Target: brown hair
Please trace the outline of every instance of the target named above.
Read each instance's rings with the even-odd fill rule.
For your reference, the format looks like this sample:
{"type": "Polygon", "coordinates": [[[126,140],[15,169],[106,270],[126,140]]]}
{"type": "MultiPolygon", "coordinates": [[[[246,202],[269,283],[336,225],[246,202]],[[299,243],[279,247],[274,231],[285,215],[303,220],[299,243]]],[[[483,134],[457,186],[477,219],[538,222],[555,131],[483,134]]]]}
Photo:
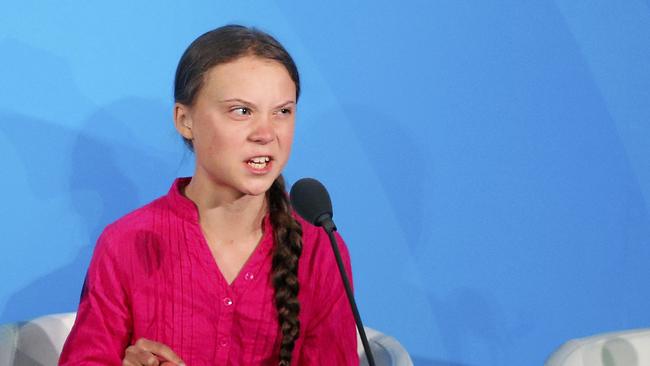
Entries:
{"type": "MultiPolygon", "coordinates": [[[[191,106],[195,101],[196,97],[204,82],[205,75],[212,67],[250,55],[277,61],[284,66],[295,84],[297,101],[300,91],[300,84],[298,70],[292,58],[280,43],[271,36],[259,30],[238,25],[228,25],[205,33],[192,42],[180,59],[176,72],[174,88],[174,97],[176,102],[191,106]]],[[[291,207],[287,196],[283,177],[279,175],[266,194],[273,231],[274,245],[271,279],[275,291],[274,300],[281,336],[279,366],[290,366],[295,343],[300,334],[300,323],[299,319],[300,305],[298,299],[299,286],[298,279],[298,263],[302,250],[302,228],[291,213],[291,207]]],[[[184,139],[187,146],[193,151],[192,140],[184,139]]]]}

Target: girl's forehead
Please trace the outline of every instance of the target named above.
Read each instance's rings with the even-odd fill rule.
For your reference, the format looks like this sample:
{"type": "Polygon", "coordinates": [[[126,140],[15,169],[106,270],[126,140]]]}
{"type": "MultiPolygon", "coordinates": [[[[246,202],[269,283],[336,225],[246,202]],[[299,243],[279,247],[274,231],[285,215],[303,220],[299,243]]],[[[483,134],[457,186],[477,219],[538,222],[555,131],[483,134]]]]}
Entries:
{"type": "Polygon", "coordinates": [[[243,56],[229,62],[218,64],[210,68],[206,73],[207,76],[218,76],[222,78],[230,76],[246,76],[252,73],[283,74],[290,78],[290,76],[284,65],[278,61],[254,56],[243,56]]]}
{"type": "Polygon", "coordinates": [[[208,70],[204,76],[203,91],[212,95],[219,95],[237,93],[241,93],[253,95],[286,94],[295,94],[295,85],[284,65],[277,61],[256,57],[246,56],[227,63],[217,65],[208,70]]]}

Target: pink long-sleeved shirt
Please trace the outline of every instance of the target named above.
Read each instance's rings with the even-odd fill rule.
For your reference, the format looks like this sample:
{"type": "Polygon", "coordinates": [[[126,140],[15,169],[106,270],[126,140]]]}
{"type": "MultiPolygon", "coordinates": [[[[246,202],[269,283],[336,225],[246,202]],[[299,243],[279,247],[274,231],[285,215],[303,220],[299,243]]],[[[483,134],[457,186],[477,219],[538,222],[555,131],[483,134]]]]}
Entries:
{"type": "MultiPolygon", "coordinates": [[[[180,178],[175,181],[168,194],[129,214],[107,227],[99,238],[88,272],[75,324],[65,344],[59,365],[120,365],[126,348],[142,337],[166,344],[190,366],[209,365],[278,365],[280,336],[270,280],[272,248],[274,244],[269,216],[265,217],[263,238],[232,283],[228,284],[218,268],[200,228],[197,208],[192,201],[182,195],[181,188],[189,182],[189,178],[180,178]]],[[[358,365],[355,325],[327,235],[323,231],[299,219],[303,229],[303,249],[299,264],[301,332],[293,353],[293,365],[358,365]]],[[[349,277],[351,273],[348,250],[342,240],[336,237],[349,277]]]]}

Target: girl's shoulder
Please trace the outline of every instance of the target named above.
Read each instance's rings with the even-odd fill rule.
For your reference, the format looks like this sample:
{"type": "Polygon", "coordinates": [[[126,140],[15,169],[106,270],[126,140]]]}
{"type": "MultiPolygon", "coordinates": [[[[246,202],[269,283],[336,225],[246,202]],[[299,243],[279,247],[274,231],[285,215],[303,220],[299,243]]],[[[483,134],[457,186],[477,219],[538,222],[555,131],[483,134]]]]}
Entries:
{"type": "Polygon", "coordinates": [[[166,197],[162,196],[149,203],[130,212],[119,218],[105,227],[97,241],[96,250],[102,247],[110,252],[122,254],[134,249],[134,244],[141,242],[143,238],[148,237],[157,232],[161,232],[165,229],[174,224],[174,216],[170,214],[169,204],[166,201],[166,197]]]}
{"type": "MultiPolygon", "coordinates": [[[[305,262],[309,263],[308,266],[322,266],[327,265],[336,266],[335,259],[329,236],[322,227],[318,227],[306,221],[294,213],[294,216],[301,225],[303,233],[303,245],[301,259],[305,262]]],[[[334,235],[336,239],[336,243],[344,263],[348,266],[350,265],[349,251],[345,242],[339,233],[335,231],[334,235]]]]}
{"type": "Polygon", "coordinates": [[[103,233],[112,236],[129,234],[130,233],[151,227],[157,217],[164,216],[168,206],[164,195],[149,203],[134,210],[124,215],[113,222],[107,225],[103,233]]]}
{"type": "Polygon", "coordinates": [[[190,182],[191,177],[182,177],[175,179],[167,193],[140,207],[124,215],[108,225],[101,236],[126,238],[146,232],[156,231],[163,232],[171,227],[180,225],[185,221],[198,221],[198,216],[194,204],[180,193],[180,188],[190,182]]]}

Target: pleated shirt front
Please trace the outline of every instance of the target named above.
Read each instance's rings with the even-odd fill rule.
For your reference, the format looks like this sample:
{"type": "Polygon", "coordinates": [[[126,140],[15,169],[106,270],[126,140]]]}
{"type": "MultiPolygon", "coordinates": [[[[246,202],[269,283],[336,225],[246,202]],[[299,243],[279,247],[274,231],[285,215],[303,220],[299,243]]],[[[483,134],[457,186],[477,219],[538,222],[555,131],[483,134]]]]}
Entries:
{"type": "MultiPolygon", "coordinates": [[[[197,207],[180,192],[191,178],[179,178],[173,184],[168,194],[125,216],[107,227],[98,240],[86,278],[75,324],[65,344],[60,361],[61,365],[93,364],[102,365],[120,365],[126,348],[142,337],[166,344],[189,365],[278,365],[280,334],[273,299],[274,291],[270,280],[272,255],[274,243],[269,215],[264,218],[263,237],[233,282],[228,284],[218,267],[200,227],[197,207]]],[[[355,325],[327,235],[323,231],[299,219],[303,229],[303,250],[299,263],[300,336],[294,349],[292,365],[358,365],[355,325]]],[[[336,235],[347,273],[351,276],[349,255],[345,243],[336,235]]]]}

